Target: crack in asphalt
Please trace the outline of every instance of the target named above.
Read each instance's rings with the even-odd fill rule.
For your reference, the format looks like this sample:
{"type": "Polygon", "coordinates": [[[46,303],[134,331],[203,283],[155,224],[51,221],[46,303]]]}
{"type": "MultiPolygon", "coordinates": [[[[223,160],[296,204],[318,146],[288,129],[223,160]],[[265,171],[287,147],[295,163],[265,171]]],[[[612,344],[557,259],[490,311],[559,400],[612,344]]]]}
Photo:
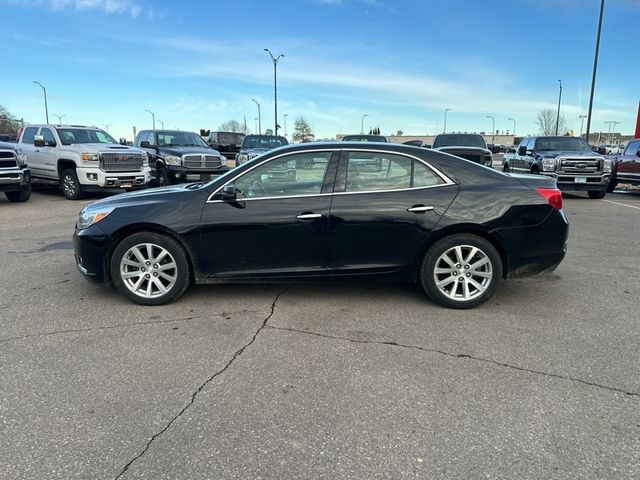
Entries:
{"type": "Polygon", "coordinates": [[[255,342],[259,334],[267,327],[267,323],[274,314],[276,305],[280,297],[293,287],[290,285],[276,295],[271,305],[270,313],[265,317],[260,326],[256,331],[249,342],[238,349],[224,367],[214,373],[203,382],[191,395],[189,402],[157,433],[150,438],[143,450],[126,464],[114,479],[117,480],[123,476],[133,463],[140,459],[149,449],[152,443],[169,429],[173,423],[185,413],[194,403],[199,393],[211,382],[217,377],[221,375],[228,370],[235,361],[238,358],[243,354],[245,350],[255,342]]]}
{"type": "Polygon", "coordinates": [[[455,358],[461,358],[474,360],[491,364],[523,372],[566,380],[623,394],[634,397],[640,397],[640,393],[624,390],[619,388],[587,381],[581,379],[548,372],[545,372],[509,364],[486,358],[465,354],[458,354],[419,346],[402,344],[396,342],[390,341],[362,340],[307,331],[292,328],[271,326],[265,326],[270,329],[286,331],[319,337],[329,339],[347,341],[352,343],[385,345],[409,349],[413,349],[455,358]]]}
{"type": "Polygon", "coordinates": [[[219,316],[225,316],[246,313],[256,313],[258,310],[240,310],[242,311],[223,312],[216,314],[211,314],[172,319],[160,319],[105,326],[100,326],[77,329],[71,329],[55,331],[34,333],[21,336],[0,339],[0,343],[4,343],[12,341],[16,341],[36,337],[42,337],[74,333],[83,333],[98,330],[106,330],[130,327],[133,326],[139,326],[159,324],[181,322],[219,316]]]}

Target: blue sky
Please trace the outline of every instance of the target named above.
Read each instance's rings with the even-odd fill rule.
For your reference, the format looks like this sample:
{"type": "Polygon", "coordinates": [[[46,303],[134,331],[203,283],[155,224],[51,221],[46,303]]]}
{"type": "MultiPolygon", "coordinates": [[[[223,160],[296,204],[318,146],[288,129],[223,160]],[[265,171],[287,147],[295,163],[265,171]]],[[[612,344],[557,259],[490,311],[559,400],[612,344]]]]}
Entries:
{"type": "MultiPolygon", "coordinates": [[[[262,104],[262,128],[273,128],[273,66],[264,47],[284,56],[278,65],[279,116],[287,114],[287,134],[292,132],[294,119],[301,115],[314,126],[317,138],[360,132],[361,115],[368,114],[364,126],[379,125],[383,133],[430,134],[443,129],[444,108],[451,108],[447,122],[448,131],[479,131],[492,129],[487,115],[495,116],[497,129],[512,131],[510,117],[517,120],[517,134],[536,133],[535,114],[543,108],[556,108],[559,78],[564,83],[562,111],[570,127],[580,130],[579,115],[587,111],[599,0],[287,0],[220,0],[181,2],[158,0],[0,0],[2,75],[0,79],[0,103],[30,123],[44,121],[42,92],[33,79],[47,86],[51,122],[58,121],[52,114],[65,115],[63,123],[106,125],[114,136],[132,137],[132,127],[151,128],[151,109],[167,128],[214,129],[228,119],[244,120],[253,131],[257,112],[253,97],[262,104]]],[[[640,93],[640,55],[638,35],[640,0],[607,0],[605,14],[592,131],[607,130],[606,121],[619,121],[616,131],[633,132],[640,93]]]]}

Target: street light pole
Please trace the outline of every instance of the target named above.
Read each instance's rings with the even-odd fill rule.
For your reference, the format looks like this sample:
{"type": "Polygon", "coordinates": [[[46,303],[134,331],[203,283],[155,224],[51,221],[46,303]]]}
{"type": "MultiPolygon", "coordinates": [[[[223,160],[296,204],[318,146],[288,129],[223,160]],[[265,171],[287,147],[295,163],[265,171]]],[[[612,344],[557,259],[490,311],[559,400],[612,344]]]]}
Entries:
{"type": "Polygon", "coordinates": [[[162,120],[158,119],[157,121],[161,124],[161,127],[164,131],[164,122],[162,120]]]}
{"type": "Polygon", "coordinates": [[[600,42],[601,33],[603,17],[604,6],[605,0],[601,0],[598,26],[595,52],[590,96],[586,132],[586,141],[589,142],[589,138],[590,128],[592,116],[592,110],[595,86],[600,42]]]}
{"type": "Polygon", "coordinates": [[[46,120],[46,124],[49,124],[48,111],[47,99],[46,88],[41,83],[37,81],[33,81],[33,83],[38,84],[43,90],[44,98],[45,110],[46,120]]]}
{"type": "Polygon", "coordinates": [[[364,114],[361,119],[361,134],[364,134],[364,118],[369,116],[369,114],[364,114]]]}
{"type": "Polygon", "coordinates": [[[109,133],[109,127],[113,124],[104,124],[104,126],[106,130],[107,133],[109,133]]]}
{"type": "Polygon", "coordinates": [[[451,109],[452,108],[445,108],[444,117],[444,122],[443,133],[446,133],[447,114],[451,109]]]}
{"type": "Polygon", "coordinates": [[[287,120],[288,114],[284,114],[283,116],[284,120],[284,135],[286,138],[287,134],[287,120]]]}
{"type": "Polygon", "coordinates": [[[606,124],[608,124],[607,142],[608,143],[610,143],[611,133],[611,126],[613,122],[611,121],[607,121],[603,123],[606,124]]]}
{"type": "Polygon", "coordinates": [[[613,143],[613,138],[615,138],[615,131],[616,125],[622,123],[618,121],[613,121],[612,124],[612,137],[613,137],[609,142],[609,143],[613,143]]]}
{"type": "Polygon", "coordinates": [[[152,118],[153,129],[154,131],[156,130],[155,119],[155,115],[152,111],[145,109],[145,111],[151,114],[152,118]]]}
{"type": "Polygon", "coordinates": [[[257,107],[258,115],[258,134],[261,135],[262,135],[261,128],[261,113],[260,104],[257,100],[253,99],[251,100],[256,103],[257,107]]]}
{"type": "Polygon", "coordinates": [[[59,127],[61,124],[61,119],[66,116],[66,114],[60,115],[54,114],[53,116],[57,117],[59,121],[59,127]]]}
{"type": "Polygon", "coordinates": [[[278,130],[279,126],[277,120],[277,65],[280,58],[285,56],[281,54],[275,57],[269,49],[265,48],[264,50],[268,53],[272,60],[274,68],[274,135],[278,136],[278,130]]]}
{"type": "Polygon", "coordinates": [[[512,118],[507,119],[513,122],[513,133],[512,131],[515,140],[516,130],[516,120],[512,118]]]}
{"type": "Polygon", "coordinates": [[[580,137],[582,136],[584,123],[584,119],[588,117],[586,116],[588,115],[582,114],[578,116],[581,120],[580,137]]]}
{"type": "Polygon", "coordinates": [[[495,118],[492,116],[488,116],[487,114],[486,118],[492,119],[492,144],[495,144],[495,118]]]}
{"type": "Polygon", "coordinates": [[[254,120],[254,128],[257,133],[258,130],[258,117],[255,117],[254,120]]]}
{"type": "Polygon", "coordinates": [[[557,112],[556,126],[555,131],[555,135],[558,135],[559,124],[560,112],[561,101],[562,93],[562,83],[560,79],[558,80],[559,84],[559,94],[557,112]]]}

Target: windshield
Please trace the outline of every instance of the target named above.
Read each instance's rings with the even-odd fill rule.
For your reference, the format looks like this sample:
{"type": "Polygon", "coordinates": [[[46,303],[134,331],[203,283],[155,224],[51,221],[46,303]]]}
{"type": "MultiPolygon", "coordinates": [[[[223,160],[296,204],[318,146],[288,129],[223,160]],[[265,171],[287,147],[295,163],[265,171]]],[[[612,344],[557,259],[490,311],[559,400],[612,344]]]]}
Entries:
{"type": "Polygon", "coordinates": [[[118,142],[105,131],[97,129],[75,128],[57,128],[57,131],[63,145],[82,144],[117,144],[118,142]]]}
{"type": "Polygon", "coordinates": [[[351,141],[372,142],[380,142],[387,143],[387,139],[383,136],[369,135],[348,135],[342,138],[343,141],[351,141]]]}
{"type": "Polygon", "coordinates": [[[435,139],[434,138],[433,148],[446,147],[463,146],[470,147],[487,148],[484,139],[481,135],[461,134],[446,134],[442,135],[437,135],[435,139]]]}
{"type": "Polygon", "coordinates": [[[535,148],[536,151],[565,151],[586,152],[590,152],[592,151],[588,144],[583,139],[575,137],[540,137],[536,139],[535,148]]]}
{"type": "Polygon", "coordinates": [[[175,131],[169,132],[157,131],[157,144],[159,147],[166,146],[190,146],[208,148],[210,147],[206,143],[200,136],[190,132],[181,132],[175,131]]]}
{"type": "Polygon", "coordinates": [[[242,149],[273,149],[282,146],[287,145],[288,143],[287,139],[283,137],[277,136],[246,136],[242,144],[242,149]]]}

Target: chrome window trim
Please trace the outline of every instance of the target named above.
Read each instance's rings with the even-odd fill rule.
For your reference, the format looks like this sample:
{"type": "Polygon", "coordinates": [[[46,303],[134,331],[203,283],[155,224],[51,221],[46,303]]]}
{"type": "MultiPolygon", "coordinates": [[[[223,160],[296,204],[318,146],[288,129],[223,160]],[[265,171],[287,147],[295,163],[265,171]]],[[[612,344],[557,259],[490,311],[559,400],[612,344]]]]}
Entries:
{"type": "MultiPolygon", "coordinates": [[[[392,154],[407,157],[420,162],[439,176],[445,183],[421,187],[415,187],[399,189],[362,191],[354,192],[337,192],[314,194],[247,198],[245,198],[239,201],[247,201],[296,198],[313,197],[335,195],[346,195],[409,191],[456,185],[456,183],[438,169],[429,163],[413,155],[402,152],[391,152],[392,154]]],[[[282,157],[302,153],[319,153],[328,152],[332,154],[335,152],[350,151],[378,153],[389,154],[390,152],[386,150],[363,149],[353,148],[341,148],[339,149],[317,149],[292,152],[287,152],[268,159],[264,160],[247,170],[238,174],[212,192],[207,199],[206,203],[225,203],[225,200],[217,200],[213,198],[223,187],[235,181],[236,179],[269,161],[275,160],[282,157]]]]}

